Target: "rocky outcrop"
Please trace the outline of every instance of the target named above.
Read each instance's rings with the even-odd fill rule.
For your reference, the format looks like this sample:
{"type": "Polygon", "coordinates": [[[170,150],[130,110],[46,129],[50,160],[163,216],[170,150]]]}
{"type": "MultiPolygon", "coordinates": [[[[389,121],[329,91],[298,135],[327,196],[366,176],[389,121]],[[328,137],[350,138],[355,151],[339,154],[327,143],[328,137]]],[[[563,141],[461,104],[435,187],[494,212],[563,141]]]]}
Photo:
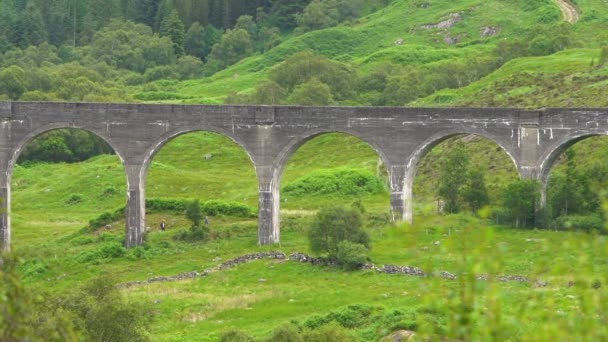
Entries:
{"type": "Polygon", "coordinates": [[[498,35],[498,34],[500,30],[497,28],[495,27],[485,26],[480,29],[480,37],[482,38],[494,36],[498,35]]]}
{"type": "Polygon", "coordinates": [[[458,22],[462,20],[462,16],[458,13],[451,13],[446,16],[441,18],[443,20],[438,23],[434,24],[427,24],[421,25],[422,30],[423,29],[449,29],[455,25],[458,22]]]}

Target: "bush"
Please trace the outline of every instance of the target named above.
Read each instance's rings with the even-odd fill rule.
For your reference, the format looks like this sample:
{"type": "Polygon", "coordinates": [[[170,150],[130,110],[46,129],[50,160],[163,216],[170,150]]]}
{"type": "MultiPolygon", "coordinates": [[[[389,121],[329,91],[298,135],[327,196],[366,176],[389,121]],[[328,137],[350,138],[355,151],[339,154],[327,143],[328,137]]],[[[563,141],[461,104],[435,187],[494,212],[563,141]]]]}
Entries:
{"type": "Polygon", "coordinates": [[[77,261],[83,263],[89,263],[98,264],[108,259],[117,258],[121,257],[125,255],[127,251],[120,242],[106,242],[96,249],[89,251],[83,252],[77,255],[76,258],[77,261]]]}
{"type": "Polygon", "coordinates": [[[315,171],[286,185],[283,189],[284,194],[297,195],[311,194],[318,195],[324,195],[334,193],[344,195],[351,195],[374,194],[385,192],[385,189],[382,180],[365,170],[345,168],[340,168],[336,169],[315,171]]]}
{"type": "Polygon", "coordinates": [[[83,195],[79,194],[73,194],[69,196],[65,203],[68,205],[74,205],[82,202],[84,198],[83,195]]]}
{"type": "Polygon", "coordinates": [[[121,208],[113,212],[107,212],[103,213],[96,218],[89,221],[89,225],[83,229],[83,232],[93,232],[100,228],[105,226],[113,222],[121,219],[125,214],[125,209],[121,208]]]}
{"type": "Polygon", "coordinates": [[[220,336],[219,341],[220,342],[253,342],[255,341],[252,337],[241,331],[239,330],[234,329],[223,332],[220,336]]]}
{"type": "Polygon", "coordinates": [[[84,340],[91,341],[149,341],[147,330],[151,317],[149,307],[139,303],[127,301],[115,285],[111,276],[103,275],[86,284],[83,288],[75,292],[71,297],[58,301],[61,306],[74,314],[75,326],[83,328],[84,340]]]}
{"type": "Polygon", "coordinates": [[[347,342],[354,341],[356,340],[348,336],[345,329],[339,326],[333,325],[327,325],[318,330],[306,331],[303,335],[304,341],[309,342],[347,342]]]}
{"type": "Polygon", "coordinates": [[[302,342],[304,341],[295,326],[291,325],[284,325],[274,330],[270,338],[265,341],[272,342],[302,342]]]}
{"type": "Polygon", "coordinates": [[[250,217],[254,216],[252,209],[244,204],[236,202],[229,202],[218,200],[210,200],[202,204],[202,211],[206,214],[210,216],[216,216],[221,215],[239,217],[250,217]]]}
{"type": "Polygon", "coordinates": [[[367,248],[361,244],[355,243],[348,241],[341,241],[337,247],[337,251],[336,260],[339,265],[346,270],[356,270],[360,268],[367,262],[367,248]]]}
{"type": "Polygon", "coordinates": [[[187,206],[186,211],[186,216],[192,223],[192,228],[200,226],[200,222],[202,218],[201,208],[198,199],[194,200],[187,206]]]}
{"type": "Polygon", "coordinates": [[[314,218],[308,234],[310,249],[316,253],[328,253],[330,257],[336,258],[338,251],[338,244],[343,241],[348,241],[362,245],[366,248],[370,248],[370,240],[369,236],[362,228],[363,223],[361,215],[359,211],[354,209],[346,209],[342,207],[332,207],[321,209],[314,218]]]}
{"type": "MultiPolygon", "coordinates": [[[[255,217],[253,209],[242,203],[217,200],[212,200],[201,203],[201,209],[206,215],[213,216],[221,215],[239,217],[255,217]]],[[[148,199],[146,202],[146,210],[148,213],[153,212],[164,211],[183,212],[187,209],[188,205],[191,201],[179,199],[148,199]]]]}
{"type": "Polygon", "coordinates": [[[597,230],[595,231],[605,232],[603,219],[598,215],[571,215],[565,216],[565,215],[557,218],[555,224],[557,228],[561,229],[590,231],[597,230]]]}

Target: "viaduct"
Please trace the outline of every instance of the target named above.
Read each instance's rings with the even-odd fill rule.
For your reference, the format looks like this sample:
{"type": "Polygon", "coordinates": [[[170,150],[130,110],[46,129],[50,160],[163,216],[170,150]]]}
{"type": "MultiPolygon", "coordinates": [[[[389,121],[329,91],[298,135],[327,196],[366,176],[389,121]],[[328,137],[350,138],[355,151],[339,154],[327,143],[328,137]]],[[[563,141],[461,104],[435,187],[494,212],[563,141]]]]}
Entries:
{"type": "Polygon", "coordinates": [[[510,156],[521,178],[536,179],[546,186],[550,171],[562,151],[578,141],[590,136],[608,134],[608,108],[596,109],[549,109],[530,111],[520,109],[486,108],[418,108],[251,106],[163,105],[131,104],[14,102],[0,102],[0,242],[3,249],[9,249],[11,237],[10,209],[11,205],[10,187],[12,170],[23,147],[43,132],[63,128],[75,128],[89,131],[104,139],[121,159],[127,177],[126,216],[126,247],[141,244],[145,225],[145,180],[152,159],[165,143],[179,135],[195,131],[208,131],[225,135],[240,145],[252,160],[259,183],[258,244],[269,244],[279,242],[279,190],[282,173],[289,158],[302,144],[320,134],[338,132],[354,136],[368,143],[378,153],[388,170],[390,191],[390,209],[395,220],[412,221],[412,193],[413,181],[420,161],[435,145],[452,136],[460,134],[475,134],[492,140],[510,156]]]}

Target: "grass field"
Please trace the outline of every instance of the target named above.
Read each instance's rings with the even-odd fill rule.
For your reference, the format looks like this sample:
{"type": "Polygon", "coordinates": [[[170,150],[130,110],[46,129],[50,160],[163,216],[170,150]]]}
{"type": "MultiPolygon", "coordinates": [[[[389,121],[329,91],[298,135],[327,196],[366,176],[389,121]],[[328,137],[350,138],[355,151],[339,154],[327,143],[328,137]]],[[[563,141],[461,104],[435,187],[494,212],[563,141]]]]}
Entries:
{"type": "MultiPolygon", "coordinates": [[[[373,341],[398,329],[415,329],[421,336],[500,340],[551,340],[567,330],[570,336],[586,340],[600,340],[607,337],[603,319],[607,304],[608,246],[605,236],[563,231],[517,230],[464,216],[435,216],[433,202],[438,167],[459,137],[440,144],[425,157],[415,182],[415,196],[423,199],[417,207],[415,226],[392,225],[386,221],[388,193],[367,195],[360,198],[368,209],[367,224],[374,244],[369,257],[377,265],[390,264],[420,267],[429,277],[379,274],[373,271],[346,272],[339,269],[280,260],[259,260],[192,280],[136,286],[122,291],[130,298],[154,304],[151,332],[154,341],[215,341],[221,332],[234,327],[262,338],[281,325],[294,322],[302,326],[315,326],[315,322],[335,319],[361,341],[373,341]],[[529,282],[474,281],[473,274],[522,276],[529,282]],[[449,281],[433,275],[445,270],[459,277],[449,281]]],[[[147,246],[124,251],[120,247],[124,234],[124,221],[112,222],[112,228],[94,233],[77,233],[92,217],[123,206],[125,181],[118,158],[102,155],[83,163],[36,165],[16,168],[13,178],[13,247],[25,259],[18,269],[30,289],[39,293],[65,293],[100,275],[110,275],[119,283],[213,268],[222,262],[249,253],[274,250],[309,253],[306,232],[315,209],[330,204],[348,205],[358,197],[330,196],[305,196],[282,203],[281,245],[257,247],[257,218],[210,217],[213,240],[206,243],[187,243],[174,240],[172,236],[190,226],[183,214],[153,211],[146,218],[153,231],[148,235],[147,246]],[[157,231],[159,220],[167,219],[168,232],[157,231]]],[[[242,202],[255,208],[257,202],[255,173],[244,151],[227,139],[207,132],[184,135],[168,143],[154,159],[147,179],[148,197],[218,199],[242,202]],[[206,153],[214,155],[208,161],[201,157],[206,153]]],[[[282,187],[317,170],[345,167],[363,169],[382,178],[384,174],[372,149],[364,143],[346,135],[328,134],[314,139],[302,146],[290,160],[283,178],[282,187]]],[[[491,154],[498,146],[478,138],[465,137],[471,153],[487,171],[491,194],[517,175],[506,154],[491,154]]],[[[576,146],[579,158],[597,159],[604,150],[605,139],[588,139],[576,146]]]]}

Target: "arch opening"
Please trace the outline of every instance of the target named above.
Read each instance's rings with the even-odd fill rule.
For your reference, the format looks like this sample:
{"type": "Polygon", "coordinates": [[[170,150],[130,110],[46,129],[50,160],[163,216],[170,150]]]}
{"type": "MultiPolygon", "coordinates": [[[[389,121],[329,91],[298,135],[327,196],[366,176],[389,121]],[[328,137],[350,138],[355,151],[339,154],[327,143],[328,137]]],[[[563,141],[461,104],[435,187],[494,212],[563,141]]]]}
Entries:
{"type": "Polygon", "coordinates": [[[519,179],[519,174],[514,156],[505,148],[490,138],[475,134],[461,133],[453,133],[440,136],[424,145],[410,169],[413,174],[409,179],[412,183],[412,209],[414,216],[423,217],[428,217],[459,212],[469,212],[476,215],[482,207],[494,206],[498,205],[500,192],[504,186],[519,179]]]}
{"type": "Polygon", "coordinates": [[[591,134],[571,138],[556,146],[543,161],[540,178],[543,185],[546,198],[546,212],[549,228],[562,229],[603,230],[606,219],[602,209],[602,203],[606,198],[605,190],[608,186],[608,136],[596,134],[591,134]]]}
{"type": "Polygon", "coordinates": [[[351,206],[354,202],[361,203],[368,214],[389,219],[390,197],[388,185],[388,173],[385,164],[386,159],[379,150],[369,143],[349,133],[335,132],[321,132],[302,139],[287,149],[275,172],[274,181],[274,189],[280,189],[280,204],[275,202],[275,212],[285,218],[290,218],[290,223],[281,229],[291,229],[291,218],[301,218],[305,221],[319,209],[330,206],[351,206]]]}
{"type": "MultiPolygon", "coordinates": [[[[31,244],[48,240],[49,236],[60,237],[74,233],[89,225],[89,221],[93,220],[106,212],[114,212],[125,206],[126,175],[122,159],[106,138],[86,129],[57,125],[57,127],[44,128],[32,133],[21,142],[9,162],[8,182],[10,191],[8,196],[12,247],[18,249],[31,244]]],[[[123,226],[112,224],[118,235],[124,234],[123,226]]]]}
{"type": "Polygon", "coordinates": [[[203,130],[194,130],[172,134],[160,142],[145,162],[142,176],[146,194],[146,225],[153,232],[161,231],[161,222],[165,222],[166,234],[159,234],[158,238],[162,239],[177,232],[187,234],[192,224],[184,214],[185,208],[195,200],[199,201],[202,216],[200,225],[210,229],[211,234],[229,234],[236,223],[245,231],[249,239],[255,240],[258,197],[258,184],[255,168],[248,152],[242,145],[228,136],[216,132],[203,130]]]}

